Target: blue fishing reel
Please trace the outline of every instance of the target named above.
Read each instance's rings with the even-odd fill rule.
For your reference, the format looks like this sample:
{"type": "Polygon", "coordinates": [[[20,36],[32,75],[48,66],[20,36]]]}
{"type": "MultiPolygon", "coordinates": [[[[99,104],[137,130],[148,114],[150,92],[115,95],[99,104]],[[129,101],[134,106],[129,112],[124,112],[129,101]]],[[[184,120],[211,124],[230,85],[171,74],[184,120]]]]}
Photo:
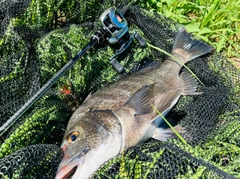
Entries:
{"type": "Polygon", "coordinates": [[[124,72],[124,68],[119,62],[117,59],[117,56],[125,51],[129,47],[132,42],[134,38],[139,42],[140,46],[145,47],[146,43],[144,39],[138,34],[136,32],[131,35],[130,36],[128,24],[124,16],[129,9],[129,7],[125,5],[122,9],[118,10],[116,8],[112,7],[111,7],[104,11],[100,17],[100,20],[103,26],[103,29],[107,31],[109,35],[107,39],[109,43],[113,48],[117,49],[114,55],[110,58],[110,62],[118,73],[122,73],[124,72]]]}
{"type": "Polygon", "coordinates": [[[103,29],[107,30],[109,32],[110,36],[108,39],[108,41],[110,44],[114,44],[121,45],[121,42],[129,39],[129,31],[128,24],[126,20],[123,15],[119,11],[112,7],[109,8],[103,12],[103,13],[100,17],[100,19],[103,25],[103,29]]]}

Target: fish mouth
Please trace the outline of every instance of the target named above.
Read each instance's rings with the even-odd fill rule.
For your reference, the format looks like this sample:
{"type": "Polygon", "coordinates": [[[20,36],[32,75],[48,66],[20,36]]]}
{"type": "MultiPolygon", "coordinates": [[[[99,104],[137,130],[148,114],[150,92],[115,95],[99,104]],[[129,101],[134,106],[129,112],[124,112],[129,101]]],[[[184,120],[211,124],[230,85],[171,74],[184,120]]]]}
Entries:
{"type": "Polygon", "coordinates": [[[84,150],[77,155],[73,157],[73,158],[68,161],[67,161],[63,159],[60,164],[56,175],[55,179],[68,179],[72,176],[73,176],[76,171],[78,167],[84,163],[84,158],[85,160],[84,154],[86,154],[89,150],[87,149],[85,150],[84,150]]]}
{"type": "Polygon", "coordinates": [[[67,179],[71,177],[72,175],[73,177],[73,175],[77,169],[77,166],[76,166],[74,167],[73,167],[71,171],[68,173],[66,173],[68,174],[64,176],[63,179],[67,179]]]}
{"type": "Polygon", "coordinates": [[[66,175],[61,178],[63,179],[70,179],[73,175],[77,169],[77,166],[73,167],[67,174],[66,172],[66,175]]]}
{"type": "Polygon", "coordinates": [[[56,179],[69,179],[72,175],[73,177],[73,175],[77,169],[77,168],[79,164],[80,163],[75,163],[76,162],[66,165],[59,169],[55,178],[56,179]]]}

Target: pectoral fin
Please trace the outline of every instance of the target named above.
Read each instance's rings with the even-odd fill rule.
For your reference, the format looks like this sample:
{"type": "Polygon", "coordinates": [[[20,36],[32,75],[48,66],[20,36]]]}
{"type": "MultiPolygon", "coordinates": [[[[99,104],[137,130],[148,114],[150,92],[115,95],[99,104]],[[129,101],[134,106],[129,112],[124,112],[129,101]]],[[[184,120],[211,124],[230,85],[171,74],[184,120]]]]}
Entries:
{"type": "Polygon", "coordinates": [[[156,101],[155,104],[157,109],[162,113],[164,113],[164,112],[169,110],[169,109],[171,110],[172,108],[177,102],[181,94],[181,90],[170,90],[170,91],[163,93],[158,96],[156,101]]]}
{"type": "Polygon", "coordinates": [[[131,98],[124,104],[124,106],[128,106],[134,109],[135,112],[134,115],[139,114],[147,114],[151,112],[152,111],[152,107],[150,103],[152,98],[154,94],[153,92],[154,88],[154,84],[150,85],[146,85],[141,88],[135,92],[131,98]]]}
{"type": "MultiPolygon", "coordinates": [[[[169,91],[158,95],[158,96],[155,102],[155,106],[158,111],[165,117],[169,112],[172,108],[177,102],[181,94],[181,90],[171,90],[169,91]]],[[[153,121],[154,124],[159,127],[165,123],[161,116],[159,115],[157,111],[155,111],[155,113],[153,121]]]]}

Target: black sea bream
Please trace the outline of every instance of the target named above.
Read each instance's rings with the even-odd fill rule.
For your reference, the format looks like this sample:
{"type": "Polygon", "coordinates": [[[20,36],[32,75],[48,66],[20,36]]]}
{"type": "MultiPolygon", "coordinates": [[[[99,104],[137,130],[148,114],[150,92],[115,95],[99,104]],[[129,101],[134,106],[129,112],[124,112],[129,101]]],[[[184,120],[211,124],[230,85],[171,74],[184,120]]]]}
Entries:
{"type": "MultiPolygon", "coordinates": [[[[110,85],[101,89],[87,98],[84,102],[74,113],[70,119],[63,140],[61,147],[64,152],[64,156],[59,166],[56,179],[68,178],[70,175],[74,179],[85,179],[92,175],[103,163],[130,147],[143,142],[150,138],[154,138],[161,141],[165,141],[174,132],[169,128],[163,128],[164,121],[153,108],[154,105],[165,117],[182,95],[198,95],[197,88],[197,81],[188,73],[184,72],[180,73],[183,64],[195,58],[210,52],[213,50],[211,46],[201,41],[191,38],[191,36],[184,28],[180,28],[176,37],[171,54],[182,62],[181,64],[170,58],[161,63],[156,63],[155,65],[145,68],[110,85]]],[[[174,127],[180,133],[184,131],[180,124],[174,127]]]]}

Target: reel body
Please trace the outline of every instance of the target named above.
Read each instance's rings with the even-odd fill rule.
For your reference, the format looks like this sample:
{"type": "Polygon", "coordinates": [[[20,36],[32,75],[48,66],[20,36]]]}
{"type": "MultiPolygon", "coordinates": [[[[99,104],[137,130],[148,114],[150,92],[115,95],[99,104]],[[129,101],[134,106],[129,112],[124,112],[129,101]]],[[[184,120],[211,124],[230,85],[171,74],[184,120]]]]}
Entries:
{"type": "Polygon", "coordinates": [[[117,9],[113,7],[111,7],[104,11],[100,17],[100,20],[103,26],[103,29],[109,33],[109,35],[107,39],[109,43],[113,48],[117,49],[114,55],[110,58],[110,62],[118,73],[123,73],[124,71],[124,67],[120,64],[116,58],[118,55],[122,53],[129,47],[133,40],[133,38],[136,38],[142,47],[146,47],[146,43],[144,39],[139,35],[136,32],[132,35],[130,35],[129,30],[128,24],[124,16],[128,9],[127,9],[123,7],[122,11],[117,9]]]}
{"type": "Polygon", "coordinates": [[[103,29],[108,31],[110,35],[111,36],[107,39],[110,44],[117,44],[121,46],[121,44],[126,38],[126,41],[129,37],[130,39],[128,24],[126,20],[122,14],[116,9],[112,7],[109,8],[103,12],[104,13],[100,16],[100,20],[103,26],[103,29]]]}

